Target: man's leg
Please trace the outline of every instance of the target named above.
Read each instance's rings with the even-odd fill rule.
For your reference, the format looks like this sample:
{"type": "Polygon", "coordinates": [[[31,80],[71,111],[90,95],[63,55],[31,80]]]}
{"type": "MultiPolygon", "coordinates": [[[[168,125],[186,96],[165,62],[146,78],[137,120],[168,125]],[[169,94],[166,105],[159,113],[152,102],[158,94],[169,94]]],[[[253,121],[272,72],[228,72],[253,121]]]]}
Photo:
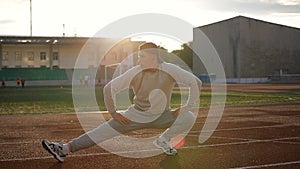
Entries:
{"type": "Polygon", "coordinates": [[[73,152],[88,148],[104,141],[119,135],[143,128],[143,124],[139,123],[131,122],[127,125],[123,125],[113,119],[109,120],[109,121],[102,124],[98,127],[74,139],[70,142],[68,143],[70,148],[70,151],[73,152]]]}
{"type": "Polygon", "coordinates": [[[131,122],[127,125],[123,125],[113,119],[110,120],[100,125],[96,128],[74,139],[68,143],[66,144],[61,143],[51,142],[47,140],[43,140],[42,143],[43,147],[56,158],[59,162],[63,162],[65,157],[71,152],[73,152],[88,148],[109,139],[119,135],[122,133],[123,134],[131,131],[136,130],[143,128],[144,128],[144,125],[139,123],[131,122]]]}
{"type": "Polygon", "coordinates": [[[190,130],[193,125],[195,121],[195,117],[193,113],[189,112],[182,113],[176,118],[171,110],[163,113],[160,117],[153,122],[151,124],[152,127],[157,128],[169,128],[154,141],[154,145],[159,148],[163,150],[163,152],[167,154],[168,155],[176,155],[177,151],[170,142],[171,138],[177,135],[186,133],[190,130]]]}
{"type": "Polygon", "coordinates": [[[193,127],[194,124],[196,119],[195,115],[191,112],[184,112],[180,114],[175,121],[161,136],[162,137],[169,141],[171,138],[177,135],[182,134],[187,134],[189,130],[193,127]]]}

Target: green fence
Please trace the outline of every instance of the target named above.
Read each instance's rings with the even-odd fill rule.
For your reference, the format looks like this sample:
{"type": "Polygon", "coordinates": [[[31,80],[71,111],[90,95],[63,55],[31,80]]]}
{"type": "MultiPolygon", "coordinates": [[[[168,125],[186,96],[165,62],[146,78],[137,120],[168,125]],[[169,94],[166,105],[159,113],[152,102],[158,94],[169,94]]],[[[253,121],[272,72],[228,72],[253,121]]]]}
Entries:
{"type": "Polygon", "coordinates": [[[1,70],[0,71],[0,81],[3,77],[7,81],[13,81],[17,79],[18,78],[25,78],[25,79],[30,81],[41,80],[67,80],[68,78],[65,69],[61,69],[55,68],[51,70],[50,68],[5,68],[1,70]]]}

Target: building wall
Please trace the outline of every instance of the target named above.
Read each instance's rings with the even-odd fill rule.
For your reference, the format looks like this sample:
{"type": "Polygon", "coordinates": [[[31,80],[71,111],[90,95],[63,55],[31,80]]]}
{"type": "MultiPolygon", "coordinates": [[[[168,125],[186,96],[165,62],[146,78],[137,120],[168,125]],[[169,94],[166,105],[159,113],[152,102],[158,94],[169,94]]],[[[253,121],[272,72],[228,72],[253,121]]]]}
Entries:
{"type": "Polygon", "coordinates": [[[300,29],[265,22],[243,17],[239,17],[240,22],[241,54],[241,77],[265,77],[277,73],[281,70],[286,73],[293,74],[300,73],[300,66],[296,63],[300,63],[300,29]]]}
{"type": "MultiPolygon", "coordinates": [[[[204,26],[198,28],[203,31],[213,44],[217,51],[223,64],[227,79],[228,78],[262,78],[281,72],[292,74],[300,74],[300,66],[297,65],[300,63],[300,29],[266,22],[245,17],[241,16],[204,26]]],[[[194,67],[194,71],[199,72],[198,63],[194,67]]],[[[198,37],[194,33],[194,42],[198,37]]],[[[197,51],[197,46],[193,49],[197,51]]]]}
{"type": "Polygon", "coordinates": [[[73,69],[76,63],[78,56],[82,56],[80,61],[79,68],[87,68],[92,67],[96,68],[99,64],[106,65],[112,64],[119,63],[127,57],[127,55],[137,50],[137,46],[142,42],[131,42],[130,39],[126,39],[121,42],[117,45],[114,43],[120,40],[118,40],[99,38],[93,39],[86,43],[88,39],[78,39],[75,38],[71,39],[63,39],[55,43],[41,43],[43,44],[35,43],[15,43],[1,44],[2,53],[0,67],[16,68],[17,67],[26,68],[31,67],[35,68],[56,66],[63,69],[73,69]],[[45,52],[46,56],[46,60],[41,60],[40,53],[45,52]],[[53,56],[52,56],[54,52],[58,53],[58,60],[53,60],[53,56]],[[16,60],[16,53],[18,53],[22,56],[20,60],[16,60]],[[33,59],[29,59],[29,53],[33,53],[33,59]],[[108,48],[114,45],[116,45],[108,51],[107,50],[108,48]]]}
{"type": "Polygon", "coordinates": [[[69,69],[73,69],[75,65],[76,61],[77,58],[83,45],[84,44],[63,44],[65,45],[60,45],[59,50],[59,66],[60,68],[69,69]]]}
{"type": "MultiPolygon", "coordinates": [[[[239,51],[239,22],[236,20],[229,20],[226,22],[222,22],[209,25],[201,27],[194,29],[200,29],[209,39],[217,51],[225,70],[226,76],[230,78],[237,77],[239,76],[239,68],[237,62],[239,51]]],[[[193,68],[196,74],[206,73],[202,70],[199,70],[199,65],[202,65],[198,63],[195,63],[194,61],[193,68]]],[[[199,41],[199,37],[195,34],[196,30],[194,30],[194,34],[193,41],[197,41],[197,38],[199,41]]],[[[198,50],[196,46],[194,44],[193,50],[198,50]]],[[[200,53],[201,55],[201,51],[197,51],[200,53]]],[[[195,60],[195,55],[194,58],[195,60]]]]}
{"type": "Polygon", "coordinates": [[[5,67],[11,68],[18,67],[25,67],[23,68],[30,67],[39,67],[42,65],[48,66],[49,68],[49,46],[47,45],[39,45],[19,44],[2,44],[2,52],[7,53],[8,53],[8,57],[7,60],[3,60],[1,64],[5,67]],[[46,60],[40,60],[40,52],[46,52],[46,60]],[[29,52],[33,52],[34,58],[33,60],[29,60],[28,55],[29,52]],[[20,52],[21,56],[21,60],[16,60],[16,52],[20,52]]]}
{"type": "MultiPolygon", "coordinates": [[[[2,54],[4,53],[8,53],[8,59],[2,61],[2,66],[5,67],[11,68],[20,67],[24,68],[31,67],[37,68],[45,66],[46,67],[50,67],[50,45],[48,44],[2,44],[2,54]],[[41,60],[40,55],[41,51],[46,53],[46,60],[41,60]],[[21,60],[16,60],[16,52],[20,52],[21,54],[21,60]],[[32,52],[34,55],[34,59],[32,60],[29,59],[29,54],[27,54],[32,52]]],[[[53,45],[52,50],[52,52],[58,52],[58,60],[53,60],[52,64],[61,68],[73,68],[77,57],[82,45],[53,45]]]]}

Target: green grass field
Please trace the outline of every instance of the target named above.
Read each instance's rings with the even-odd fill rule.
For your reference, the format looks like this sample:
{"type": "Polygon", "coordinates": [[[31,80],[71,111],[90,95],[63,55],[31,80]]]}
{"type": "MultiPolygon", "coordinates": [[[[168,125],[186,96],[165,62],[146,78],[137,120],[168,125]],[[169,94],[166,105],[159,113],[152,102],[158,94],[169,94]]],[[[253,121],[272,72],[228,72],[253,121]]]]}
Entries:
{"type": "MultiPolygon", "coordinates": [[[[35,87],[33,88],[8,88],[0,89],[0,115],[34,114],[55,113],[75,113],[74,109],[72,97],[72,87],[57,88],[59,87],[35,87]]],[[[296,102],[300,101],[300,97],[299,92],[295,91],[279,93],[265,93],[227,92],[226,105],[246,105],[265,104],[285,102],[296,102]]],[[[202,89],[200,103],[201,107],[205,107],[210,106],[211,95],[209,91],[203,90],[202,89]]],[[[100,110],[106,110],[104,105],[103,100],[102,88],[96,88],[95,92],[96,94],[97,102],[100,110]]],[[[172,97],[172,107],[176,107],[180,105],[181,99],[181,95],[178,90],[174,90],[172,97]]],[[[182,98],[187,98],[186,93],[188,92],[184,92],[182,98]]],[[[79,89],[83,92],[89,89],[83,88],[79,89]]],[[[130,93],[130,97],[132,98],[132,93],[130,93]]],[[[92,110],[96,108],[92,108],[87,110],[92,110]]]]}

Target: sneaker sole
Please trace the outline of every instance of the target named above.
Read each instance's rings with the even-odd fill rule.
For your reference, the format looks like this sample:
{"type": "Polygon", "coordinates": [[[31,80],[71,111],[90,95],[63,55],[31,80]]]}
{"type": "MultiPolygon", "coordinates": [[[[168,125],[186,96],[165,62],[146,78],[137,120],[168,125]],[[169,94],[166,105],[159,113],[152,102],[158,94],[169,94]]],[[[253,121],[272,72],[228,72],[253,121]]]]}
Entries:
{"type": "Polygon", "coordinates": [[[153,144],[158,148],[160,148],[164,153],[168,155],[173,156],[177,155],[177,153],[169,153],[165,151],[164,150],[163,148],[156,143],[156,140],[154,140],[153,144]]]}
{"type": "Polygon", "coordinates": [[[43,140],[42,143],[43,148],[49,152],[49,153],[53,155],[55,159],[57,159],[59,162],[63,163],[64,161],[64,159],[54,152],[53,152],[51,148],[49,147],[48,142],[47,140],[43,140]]]}

